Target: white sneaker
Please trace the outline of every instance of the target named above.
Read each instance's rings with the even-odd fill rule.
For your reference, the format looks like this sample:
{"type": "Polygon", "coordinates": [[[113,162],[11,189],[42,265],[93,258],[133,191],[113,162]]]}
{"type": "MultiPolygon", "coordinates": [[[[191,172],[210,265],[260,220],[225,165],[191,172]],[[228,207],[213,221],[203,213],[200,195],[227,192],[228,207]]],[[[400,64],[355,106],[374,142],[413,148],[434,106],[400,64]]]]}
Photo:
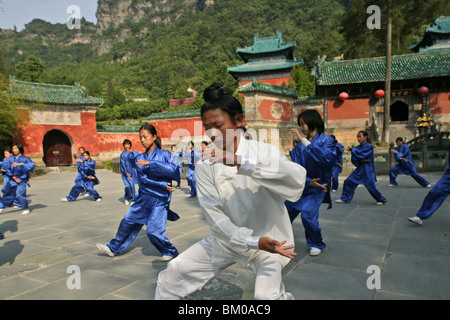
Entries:
{"type": "Polygon", "coordinates": [[[315,247],[311,247],[310,251],[309,255],[310,253],[310,256],[317,256],[321,253],[321,249],[315,247]]]}
{"type": "Polygon", "coordinates": [[[97,202],[101,202],[102,200],[102,198],[99,198],[95,201],[97,202]]]}
{"type": "Polygon", "coordinates": [[[186,196],[188,197],[187,198],[197,197],[195,196],[190,194],[186,196]]]}
{"type": "Polygon", "coordinates": [[[83,195],[83,198],[86,198],[90,196],[91,195],[87,193],[83,195]]]}
{"type": "Polygon", "coordinates": [[[96,245],[98,249],[104,252],[110,256],[111,257],[112,257],[116,254],[115,253],[111,251],[111,249],[106,245],[102,245],[104,244],[97,243],[96,245]]]}
{"type": "Polygon", "coordinates": [[[389,184],[389,187],[397,187],[397,185],[391,184],[389,184]]]}
{"type": "Polygon", "coordinates": [[[408,218],[408,220],[414,223],[421,225],[423,224],[423,220],[420,218],[416,216],[408,218]]]}
{"type": "Polygon", "coordinates": [[[375,204],[380,205],[384,205],[386,203],[382,202],[378,202],[375,204]]]}
{"type": "Polygon", "coordinates": [[[161,262],[162,261],[166,262],[171,260],[175,257],[172,256],[169,256],[165,255],[166,256],[162,256],[161,262]]]}
{"type": "Polygon", "coordinates": [[[336,203],[348,203],[340,199],[335,200],[336,203]]]}
{"type": "Polygon", "coordinates": [[[28,215],[30,212],[30,210],[28,209],[25,210],[21,212],[23,213],[20,214],[24,215],[28,215]]]}
{"type": "Polygon", "coordinates": [[[1,214],[4,210],[4,208],[1,208],[0,211],[1,214]]]}
{"type": "Polygon", "coordinates": [[[68,202],[68,199],[66,198],[61,198],[60,200],[64,202],[68,202]]]}
{"type": "Polygon", "coordinates": [[[336,193],[338,191],[336,190],[331,190],[331,192],[336,193]]]}
{"type": "Polygon", "coordinates": [[[126,206],[130,205],[130,201],[126,200],[125,199],[124,203],[126,206]]]}
{"type": "Polygon", "coordinates": [[[430,184],[426,185],[428,186],[424,186],[427,188],[431,188],[433,186],[430,184]]]}

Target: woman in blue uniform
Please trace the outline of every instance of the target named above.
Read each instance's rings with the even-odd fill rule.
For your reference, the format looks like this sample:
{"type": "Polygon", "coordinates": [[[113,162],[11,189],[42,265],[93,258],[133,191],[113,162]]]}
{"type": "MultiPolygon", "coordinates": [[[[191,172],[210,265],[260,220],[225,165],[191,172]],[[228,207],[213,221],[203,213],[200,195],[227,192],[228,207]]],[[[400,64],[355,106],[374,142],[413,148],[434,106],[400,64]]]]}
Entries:
{"type": "Polygon", "coordinates": [[[422,225],[424,220],[429,219],[442,204],[446,199],[450,193],[450,145],[449,143],[448,160],[448,166],[443,176],[429,192],[425,198],[423,202],[421,207],[417,213],[416,216],[408,218],[409,221],[422,225]]]}
{"type": "Polygon", "coordinates": [[[382,205],[388,201],[381,195],[381,194],[376,187],[376,178],[374,168],[373,146],[368,141],[368,133],[365,131],[360,131],[357,135],[357,139],[360,145],[355,148],[351,149],[352,156],[351,159],[352,163],[357,167],[344,182],[343,191],[340,199],[336,199],[336,203],[351,203],[356,187],[360,184],[363,184],[367,189],[373,198],[377,201],[377,205],[382,205]]]}
{"type": "Polygon", "coordinates": [[[190,140],[189,145],[189,149],[186,153],[187,161],[187,168],[186,177],[188,184],[191,187],[190,192],[188,196],[186,197],[195,197],[197,194],[196,187],[195,170],[195,166],[198,161],[199,161],[200,157],[200,152],[198,149],[194,148],[194,142],[190,140]]]}
{"type": "MultiPolygon", "coordinates": [[[[184,157],[184,153],[183,151],[179,152],[177,151],[177,147],[176,145],[172,145],[171,148],[171,152],[172,162],[176,164],[178,166],[180,175],[183,173],[182,162],[182,158],[184,157]]],[[[180,179],[176,180],[177,183],[176,188],[180,188],[180,179]]]]}
{"type": "Polygon", "coordinates": [[[23,155],[23,148],[21,144],[17,143],[12,145],[12,151],[13,155],[9,158],[10,163],[6,171],[9,181],[5,188],[3,201],[5,207],[11,206],[14,202],[18,202],[23,211],[22,210],[22,216],[30,213],[28,205],[28,200],[26,194],[26,189],[27,185],[30,186],[28,179],[29,179],[29,174],[35,169],[35,163],[27,157],[23,155]]]}
{"type": "Polygon", "coordinates": [[[337,160],[335,140],[329,136],[324,134],[324,123],[320,114],[315,110],[307,110],[299,115],[298,122],[302,134],[296,129],[292,129],[298,136],[300,141],[295,148],[297,152],[299,161],[297,162],[307,170],[306,186],[300,199],[296,202],[285,201],[286,206],[292,223],[300,212],[303,225],[305,229],[305,234],[308,246],[310,247],[310,255],[319,255],[326,246],[322,239],[321,230],[319,223],[319,208],[322,203],[328,203],[331,209],[330,189],[332,169],[337,160]]]}
{"type": "Polygon", "coordinates": [[[87,190],[85,192],[94,197],[95,201],[99,202],[102,201],[102,198],[94,188],[94,185],[99,184],[99,181],[96,176],[95,169],[96,162],[92,159],[91,159],[89,151],[84,151],[83,156],[85,161],[79,164],[79,173],[81,178],[76,179],[76,183],[72,188],[68,196],[64,198],[61,198],[62,201],[69,202],[75,201],[83,190],[87,190]]]}
{"type": "Polygon", "coordinates": [[[175,221],[180,217],[168,209],[172,190],[171,184],[172,180],[177,180],[179,173],[178,166],[171,161],[171,155],[169,151],[161,150],[160,140],[157,134],[155,127],[149,124],[144,124],[139,131],[139,138],[146,151],[136,157],[137,172],[137,176],[139,187],[139,193],[136,200],[120,223],[116,236],[107,245],[97,244],[97,248],[111,256],[120,253],[127,249],[135,239],[144,224],[146,225],[147,235],[150,241],[162,255],[162,261],[168,261],[177,256],[178,252],[166,236],[166,230],[167,220],[175,221]]]}
{"type": "Polygon", "coordinates": [[[138,154],[136,151],[131,151],[132,144],[129,139],[125,139],[123,142],[124,151],[120,154],[120,165],[121,175],[123,182],[125,186],[124,196],[125,202],[124,200],[125,205],[129,205],[131,202],[135,202],[137,195],[135,190],[136,178],[135,159],[138,154]]]}
{"type": "Polygon", "coordinates": [[[393,187],[398,185],[396,179],[399,173],[410,176],[419,184],[424,187],[430,188],[431,184],[418,174],[413,161],[412,158],[410,149],[408,145],[404,144],[402,136],[396,139],[396,147],[390,150],[394,153],[395,159],[397,163],[395,166],[390,169],[389,173],[390,183],[389,187],[393,187]]]}
{"type": "Polygon", "coordinates": [[[337,192],[337,190],[339,186],[339,176],[342,172],[343,168],[343,157],[342,155],[344,150],[344,146],[338,142],[335,136],[334,135],[330,135],[335,141],[336,146],[337,160],[336,164],[333,166],[332,173],[332,177],[331,182],[332,180],[331,187],[331,192],[337,192]]]}

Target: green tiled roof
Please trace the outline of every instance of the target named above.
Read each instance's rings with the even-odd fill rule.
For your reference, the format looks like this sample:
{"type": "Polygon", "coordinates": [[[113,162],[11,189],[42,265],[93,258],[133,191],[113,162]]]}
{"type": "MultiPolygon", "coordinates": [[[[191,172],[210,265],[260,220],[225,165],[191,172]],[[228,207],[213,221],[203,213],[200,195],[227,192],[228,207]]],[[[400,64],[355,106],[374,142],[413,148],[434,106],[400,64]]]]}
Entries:
{"type": "Polygon", "coordinates": [[[323,101],[323,99],[318,96],[307,96],[305,97],[299,97],[295,102],[295,104],[310,103],[322,103],[323,101]]]}
{"type": "Polygon", "coordinates": [[[107,125],[97,125],[97,131],[100,132],[138,132],[140,126],[125,126],[107,125]]]}
{"type": "MultiPolygon", "coordinates": [[[[328,86],[348,84],[354,84],[378,82],[385,82],[386,61],[385,57],[378,57],[376,58],[346,60],[327,62],[322,61],[317,64],[314,72],[318,86],[328,86]]],[[[400,55],[392,57],[391,77],[393,81],[450,76],[450,49],[442,50],[410,54],[400,55]]]]}
{"type": "Polygon", "coordinates": [[[278,86],[258,81],[253,81],[251,82],[246,84],[239,87],[238,92],[242,93],[260,91],[260,92],[264,92],[272,94],[276,94],[298,98],[298,94],[297,91],[287,87],[278,86]]]}
{"type": "Polygon", "coordinates": [[[200,110],[186,110],[188,111],[172,112],[168,112],[154,113],[149,117],[144,120],[157,120],[166,119],[181,118],[200,117],[200,110]]]}
{"type": "Polygon", "coordinates": [[[303,63],[303,60],[299,60],[293,59],[295,60],[274,60],[268,61],[252,62],[234,66],[235,67],[228,67],[227,70],[230,73],[246,73],[253,72],[268,71],[275,70],[290,69],[294,67],[299,64],[303,63]]]}
{"type": "Polygon", "coordinates": [[[103,99],[89,96],[82,91],[80,85],[76,84],[75,86],[59,85],[48,84],[27,82],[10,79],[10,89],[9,91],[11,95],[18,99],[30,102],[49,104],[68,105],[100,105],[104,103],[103,99]]]}
{"type": "Polygon", "coordinates": [[[258,32],[254,36],[254,41],[253,45],[243,48],[239,48],[235,51],[242,56],[248,55],[252,55],[264,53],[268,53],[281,51],[286,49],[291,50],[296,46],[296,42],[291,42],[287,43],[283,42],[282,37],[282,33],[277,29],[276,36],[272,37],[260,38],[258,32]]]}
{"type": "MultiPolygon", "coordinates": [[[[411,46],[411,50],[416,51],[427,51],[431,50],[440,49],[444,45],[445,41],[438,44],[438,48],[432,48],[435,46],[435,42],[439,37],[442,41],[442,35],[448,35],[447,39],[450,40],[450,16],[446,16],[437,18],[435,22],[430,25],[432,26],[427,27],[423,38],[411,46]]],[[[446,47],[450,47],[449,43],[447,40],[446,47]]]]}

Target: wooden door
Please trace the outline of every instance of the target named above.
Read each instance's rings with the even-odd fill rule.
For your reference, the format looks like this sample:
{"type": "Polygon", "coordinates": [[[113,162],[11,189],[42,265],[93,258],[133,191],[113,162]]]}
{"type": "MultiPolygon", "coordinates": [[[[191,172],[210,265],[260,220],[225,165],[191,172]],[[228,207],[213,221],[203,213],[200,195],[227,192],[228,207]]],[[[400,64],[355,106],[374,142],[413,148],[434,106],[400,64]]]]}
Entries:
{"type": "Polygon", "coordinates": [[[58,130],[50,130],[44,137],[43,145],[44,153],[44,161],[47,167],[72,165],[72,157],[70,140],[68,138],[64,133],[58,130]]]}

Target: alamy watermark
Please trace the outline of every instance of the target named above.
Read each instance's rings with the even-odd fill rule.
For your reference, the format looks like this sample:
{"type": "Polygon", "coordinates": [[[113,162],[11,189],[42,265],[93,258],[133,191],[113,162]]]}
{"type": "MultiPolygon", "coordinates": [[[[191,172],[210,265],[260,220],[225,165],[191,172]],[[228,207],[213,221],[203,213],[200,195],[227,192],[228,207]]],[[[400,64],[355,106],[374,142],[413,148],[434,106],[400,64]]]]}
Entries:
{"type": "Polygon", "coordinates": [[[68,278],[66,282],[66,285],[69,290],[77,289],[81,289],[81,271],[79,266],[75,265],[71,265],[67,267],[66,273],[71,274],[68,278]]]}
{"type": "Polygon", "coordinates": [[[66,13],[70,15],[66,24],[68,29],[72,30],[75,29],[81,29],[81,10],[79,6],[75,5],[71,5],[67,8],[66,13]]]}
{"type": "Polygon", "coordinates": [[[371,30],[376,29],[381,29],[381,10],[379,6],[375,5],[371,5],[366,9],[367,14],[371,14],[367,20],[366,22],[367,28],[371,30]]]}
{"type": "Polygon", "coordinates": [[[367,268],[366,272],[367,274],[371,274],[368,278],[366,282],[367,288],[370,290],[377,289],[377,290],[381,289],[381,270],[379,266],[375,265],[371,265],[367,268]]]}

